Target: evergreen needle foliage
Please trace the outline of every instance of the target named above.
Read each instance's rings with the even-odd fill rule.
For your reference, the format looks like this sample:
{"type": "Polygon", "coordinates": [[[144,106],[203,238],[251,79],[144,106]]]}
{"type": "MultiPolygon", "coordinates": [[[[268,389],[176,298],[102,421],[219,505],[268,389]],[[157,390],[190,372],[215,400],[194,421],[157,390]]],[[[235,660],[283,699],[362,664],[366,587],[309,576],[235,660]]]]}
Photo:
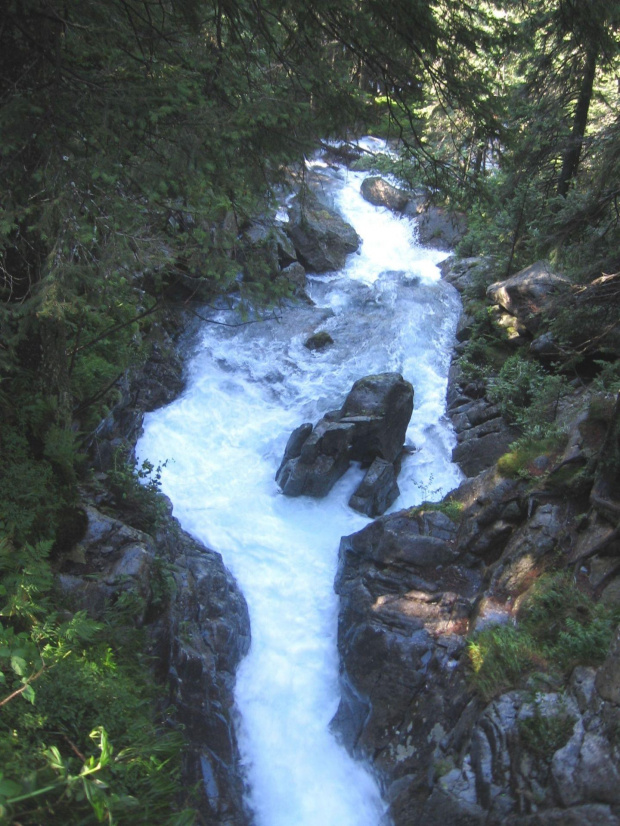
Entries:
{"type": "MultiPolygon", "coordinates": [[[[322,139],[370,131],[401,140],[402,155],[397,164],[379,157],[375,167],[412,184],[426,183],[430,195],[450,208],[467,209],[471,227],[461,251],[493,255],[494,271],[507,274],[545,254],[581,281],[620,269],[620,126],[616,89],[620,19],[616,3],[548,0],[453,2],[239,0],[223,3],[206,0],[5,0],[0,27],[0,515],[0,804],[3,817],[20,824],[106,822],[189,823],[191,814],[174,812],[179,742],[158,727],[150,672],[130,627],[136,607],[127,605],[124,625],[98,624],[66,605],[54,586],[58,557],[79,525],[79,486],[88,476],[87,446],[98,423],[119,400],[119,381],[146,360],[163,312],[173,300],[193,301],[235,292],[244,305],[275,303],[288,293],[288,286],[243,245],[243,231],[254,218],[274,209],[275,195],[322,139]]],[[[497,630],[471,644],[483,693],[510,682],[542,659],[563,668],[587,651],[599,651],[609,620],[595,611],[586,622],[579,614],[566,617],[554,642],[540,642],[536,628],[497,630]]],[[[529,360],[513,356],[500,371],[507,349],[482,309],[467,361],[473,378],[498,373],[492,391],[505,412],[534,439],[564,391],[563,379],[529,360]]],[[[137,468],[119,455],[108,479],[118,506],[141,528],[154,530],[162,510],[155,497],[159,469],[137,468]]],[[[610,342],[617,333],[613,305],[585,306],[576,319],[558,315],[555,335],[583,354],[600,344],[597,323],[604,316],[610,342]]],[[[608,388],[617,386],[617,369],[603,367],[599,380],[608,388]]],[[[593,355],[611,366],[615,356],[598,348],[593,355]]]]}

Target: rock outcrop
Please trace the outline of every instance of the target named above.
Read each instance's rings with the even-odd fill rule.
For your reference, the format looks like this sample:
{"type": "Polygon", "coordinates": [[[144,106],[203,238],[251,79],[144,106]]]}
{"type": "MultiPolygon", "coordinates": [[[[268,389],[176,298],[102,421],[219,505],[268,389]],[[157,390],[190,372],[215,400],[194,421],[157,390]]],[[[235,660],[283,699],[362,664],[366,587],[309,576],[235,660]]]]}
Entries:
{"type": "Polygon", "coordinates": [[[455,547],[457,525],[441,512],[402,512],[377,520],[362,531],[342,540],[336,588],[341,600],[339,627],[339,648],[343,665],[342,700],[333,724],[348,747],[359,757],[371,758],[384,783],[395,823],[417,823],[415,798],[426,798],[429,772],[439,741],[455,726],[471,700],[462,669],[457,668],[482,577],[478,565],[463,564],[455,547]]]}
{"type": "MultiPolygon", "coordinates": [[[[183,788],[197,790],[202,823],[206,826],[248,826],[251,820],[244,801],[244,784],[234,724],[234,687],[236,667],[250,646],[250,631],[247,605],[232,575],[225,568],[221,556],[190,537],[171,516],[171,504],[160,494],[154,512],[149,514],[148,532],[129,523],[142,524],[145,515],[128,500],[116,497],[109,476],[119,451],[128,458],[140,432],[144,412],[173,399],[183,386],[183,368],[172,338],[161,328],[152,359],[143,370],[127,376],[120,385],[121,399],[94,435],[90,450],[99,471],[95,486],[82,489],[80,530],[59,548],[58,584],[77,609],[85,609],[96,619],[122,598],[134,608],[130,621],[145,628],[148,637],[155,676],[170,704],[169,724],[183,725],[187,747],[183,755],[183,788]]],[[[167,322],[172,331],[176,326],[172,317],[167,322]]]]}
{"type": "Polygon", "coordinates": [[[487,296],[491,303],[500,305],[511,315],[517,318],[531,334],[536,334],[540,329],[542,314],[549,311],[552,307],[558,295],[567,294],[570,290],[570,281],[565,277],[554,272],[546,261],[539,261],[505,280],[491,284],[487,290],[487,296]]]}
{"type": "Polygon", "coordinates": [[[524,481],[503,478],[494,468],[462,484],[438,510],[419,508],[380,518],[358,533],[342,538],[336,589],[340,596],[339,644],[342,666],[342,700],[333,725],[345,744],[358,757],[371,760],[382,781],[395,826],[414,823],[482,826],[587,823],[618,824],[620,758],[614,734],[620,718],[620,696],[616,687],[620,647],[618,637],[601,668],[577,667],[563,692],[541,682],[536,690],[514,689],[485,702],[472,688],[466,647],[468,632],[512,622],[540,574],[556,566],[559,554],[570,560],[569,537],[578,519],[574,502],[532,497],[524,481]]]}
{"type": "Polygon", "coordinates": [[[245,247],[238,257],[244,268],[244,273],[251,274],[252,270],[260,269],[273,280],[286,279],[294,291],[302,291],[306,284],[306,270],[299,261],[293,243],[284,230],[272,217],[260,221],[254,221],[245,231],[243,237],[245,247]]]}
{"type": "Polygon", "coordinates": [[[398,461],[402,451],[407,427],[413,410],[413,387],[398,373],[385,373],[360,379],[354,385],[340,410],[330,412],[313,427],[311,423],[304,423],[290,435],[276,479],[284,494],[291,496],[308,495],[318,497],[325,496],[354,460],[370,468],[349,504],[356,509],[373,516],[381,513],[399,496],[396,481],[398,461]]]}
{"type": "Polygon", "coordinates": [[[486,389],[483,382],[467,380],[463,375],[456,361],[451,367],[447,405],[447,412],[452,421],[457,438],[457,444],[453,450],[452,458],[460,467],[466,476],[472,477],[491,467],[504,454],[519,435],[518,429],[508,424],[502,416],[499,406],[486,398],[486,389]]]}
{"type": "Polygon", "coordinates": [[[347,255],[357,251],[361,241],[354,229],[333,210],[321,203],[309,189],[305,189],[293,202],[289,210],[289,222],[283,227],[294,246],[297,259],[307,270],[317,273],[339,270],[344,266],[347,255]]]}
{"type": "Polygon", "coordinates": [[[250,632],[247,606],[232,576],[225,568],[220,555],[206,548],[182,531],[177,521],[169,515],[165,516],[155,536],[136,529],[91,504],[85,504],[85,533],[65,556],[57,582],[76,610],[86,610],[94,619],[101,619],[124,595],[130,597],[132,623],[146,628],[158,678],[169,687],[169,703],[175,710],[172,719],[185,727],[188,746],[183,758],[186,785],[200,784],[204,824],[244,826],[249,822],[244,807],[240,764],[233,719],[233,691],[236,667],[249,648],[250,632]],[[162,576],[165,569],[174,580],[174,586],[162,576]]]}
{"type": "Polygon", "coordinates": [[[336,589],[340,597],[338,640],[342,670],[342,699],[332,726],[350,751],[373,764],[381,781],[395,826],[423,823],[438,826],[549,826],[559,824],[620,826],[620,758],[616,733],[620,718],[620,638],[617,634],[606,660],[599,667],[577,665],[562,684],[550,673],[509,688],[499,682],[490,698],[474,690],[468,646],[471,633],[503,625],[513,628],[543,573],[575,570],[581,588],[608,605],[617,605],[620,588],[617,463],[600,460],[602,455],[618,456],[620,404],[590,403],[587,391],[577,391],[561,413],[567,435],[562,447],[546,457],[537,486],[516,475],[504,476],[487,456],[485,437],[471,432],[498,417],[484,398],[484,386],[451,383],[450,401],[472,446],[472,476],[438,505],[415,508],[383,517],[341,541],[336,589]],[[573,490],[569,479],[590,467],[588,495],[581,482],[573,490]],[[588,496],[591,510],[583,518],[588,496]]]}
{"type": "Polygon", "coordinates": [[[407,208],[407,212],[417,217],[418,236],[421,244],[443,250],[450,250],[457,246],[465,234],[467,226],[466,217],[461,213],[453,213],[429,203],[425,200],[410,204],[407,208]]]}

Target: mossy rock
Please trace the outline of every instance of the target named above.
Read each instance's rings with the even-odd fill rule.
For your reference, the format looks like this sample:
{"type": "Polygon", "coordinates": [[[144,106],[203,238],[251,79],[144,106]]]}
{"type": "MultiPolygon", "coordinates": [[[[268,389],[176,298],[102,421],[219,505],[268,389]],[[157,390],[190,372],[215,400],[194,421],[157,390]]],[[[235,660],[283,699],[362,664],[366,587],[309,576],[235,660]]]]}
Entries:
{"type": "Polygon", "coordinates": [[[322,350],[334,343],[333,339],[327,331],[318,331],[312,335],[304,342],[304,346],[311,351],[322,350]]]}

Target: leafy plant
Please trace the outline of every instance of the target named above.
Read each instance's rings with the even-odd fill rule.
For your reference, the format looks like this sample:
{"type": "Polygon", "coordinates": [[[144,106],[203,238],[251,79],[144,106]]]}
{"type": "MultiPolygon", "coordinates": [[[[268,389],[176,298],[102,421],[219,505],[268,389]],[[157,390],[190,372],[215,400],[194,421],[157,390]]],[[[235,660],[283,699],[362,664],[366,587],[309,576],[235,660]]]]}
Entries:
{"type": "Polygon", "coordinates": [[[566,443],[566,434],[552,428],[550,433],[541,438],[530,436],[523,436],[510,446],[510,450],[499,459],[497,463],[498,471],[504,476],[511,478],[520,477],[529,480],[544,476],[546,471],[552,464],[552,459],[560,454],[566,443]],[[540,459],[544,460],[542,466],[536,466],[536,461],[540,459]]]}
{"type": "Polygon", "coordinates": [[[534,641],[528,634],[511,625],[503,625],[490,628],[479,632],[468,644],[468,654],[472,670],[471,682],[474,689],[482,696],[485,701],[489,701],[499,694],[520,685],[524,675],[529,674],[542,666],[534,641]]]}
{"type": "Polygon", "coordinates": [[[439,512],[445,515],[454,522],[459,522],[462,517],[464,508],[463,503],[445,499],[440,502],[424,502],[419,505],[407,510],[407,515],[412,517],[422,513],[430,511],[439,512]]]}
{"type": "Polygon", "coordinates": [[[166,503],[160,494],[162,469],[167,465],[167,460],[156,467],[148,460],[144,460],[138,468],[136,461],[130,461],[127,456],[127,450],[121,447],[114,452],[113,465],[108,472],[109,485],[116,502],[135,527],[148,532],[155,531],[168,510],[166,503]]]}

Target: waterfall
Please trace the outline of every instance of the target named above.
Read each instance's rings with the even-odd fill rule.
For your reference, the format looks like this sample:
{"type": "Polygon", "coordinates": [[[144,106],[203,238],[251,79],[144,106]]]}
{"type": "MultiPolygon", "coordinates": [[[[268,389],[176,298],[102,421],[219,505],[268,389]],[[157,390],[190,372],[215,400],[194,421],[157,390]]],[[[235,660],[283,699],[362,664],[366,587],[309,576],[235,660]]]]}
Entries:
{"type": "MultiPolygon", "coordinates": [[[[445,254],[418,246],[412,221],[366,203],[359,194],[363,173],[325,169],[329,197],[364,240],[360,253],[350,256],[344,271],[309,278],[308,292],[314,302],[287,309],[280,318],[231,328],[206,323],[190,360],[188,389],[173,404],[147,415],[137,456],[163,464],[162,489],[174,502],[174,512],[184,528],[221,554],[240,584],[249,606],[253,646],[238,672],[235,696],[241,719],[239,738],[256,826],[377,826],[384,821],[385,806],[376,782],[368,768],[349,757],[330,732],[329,724],[338,706],[337,601],[333,588],[340,537],[363,528],[369,520],[349,509],[346,503],[364,473],[354,465],[324,500],[286,498],[279,492],[273,479],[290,432],[304,421],[316,421],[325,411],[339,407],[355,380],[370,373],[398,371],[415,386],[415,407],[406,440],[415,450],[404,459],[399,484],[402,494],[391,510],[438,498],[457,485],[461,476],[450,460],[454,437],[444,415],[448,367],[460,302],[454,289],[440,280],[437,264],[445,254]],[[318,329],[330,332],[335,344],[321,351],[309,351],[302,343],[318,329]]],[[[230,322],[230,312],[212,311],[212,320],[230,322]]]]}

